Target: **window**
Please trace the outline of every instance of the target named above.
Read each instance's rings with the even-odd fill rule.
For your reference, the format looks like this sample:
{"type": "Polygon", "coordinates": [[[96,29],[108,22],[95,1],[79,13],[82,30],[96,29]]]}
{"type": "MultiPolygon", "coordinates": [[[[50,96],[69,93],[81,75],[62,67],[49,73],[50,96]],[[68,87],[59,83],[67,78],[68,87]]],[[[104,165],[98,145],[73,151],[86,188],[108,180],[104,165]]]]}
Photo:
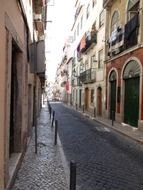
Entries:
{"type": "Polygon", "coordinates": [[[88,70],[89,69],[88,60],[85,60],[85,70],[88,70]]]}
{"type": "Polygon", "coordinates": [[[86,11],[86,18],[88,19],[90,12],[89,13],[90,4],[88,4],[86,11]]]}
{"type": "Polygon", "coordinates": [[[77,29],[77,37],[79,34],[79,24],[78,22],[77,29]]]}
{"type": "Polygon", "coordinates": [[[103,9],[99,16],[99,27],[101,27],[104,23],[104,11],[103,9]]]}
{"type": "Polygon", "coordinates": [[[54,0],[48,0],[47,3],[48,6],[54,6],[55,3],[54,0]]]}
{"type": "Polygon", "coordinates": [[[91,68],[96,68],[96,63],[97,63],[95,55],[94,55],[92,56],[91,57],[91,68]]]}
{"type": "Polygon", "coordinates": [[[98,54],[98,68],[103,68],[103,49],[99,51],[98,54]]]}
{"type": "Polygon", "coordinates": [[[83,66],[84,68],[83,63],[83,61],[81,61],[80,64],[80,73],[82,73],[84,69],[83,66]]]}
{"type": "Polygon", "coordinates": [[[128,2],[127,15],[127,21],[128,21],[132,18],[138,13],[139,9],[139,0],[129,0],[128,2]]]}
{"type": "Polygon", "coordinates": [[[94,89],[91,89],[91,99],[90,97],[91,103],[94,103],[94,89]]]}
{"type": "Polygon", "coordinates": [[[82,15],[81,20],[80,29],[82,29],[83,23],[83,17],[82,15]]]}
{"type": "Polygon", "coordinates": [[[111,22],[111,34],[119,25],[119,15],[118,11],[115,11],[113,14],[111,22]]]}
{"type": "Polygon", "coordinates": [[[96,3],[96,0],[92,0],[92,7],[94,7],[96,3]]]}
{"type": "Polygon", "coordinates": [[[76,29],[74,32],[74,40],[76,40],[76,29]]]}

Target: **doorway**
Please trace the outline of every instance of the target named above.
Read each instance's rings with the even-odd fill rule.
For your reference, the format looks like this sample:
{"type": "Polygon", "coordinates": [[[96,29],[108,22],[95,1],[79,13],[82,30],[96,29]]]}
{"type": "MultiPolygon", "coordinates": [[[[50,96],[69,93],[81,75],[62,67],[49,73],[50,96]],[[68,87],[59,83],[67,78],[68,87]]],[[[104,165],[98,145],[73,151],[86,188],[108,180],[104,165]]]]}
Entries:
{"type": "Polygon", "coordinates": [[[85,88],[85,110],[88,110],[89,106],[89,88],[85,88]]]}
{"type": "Polygon", "coordinates": [[[22,107],[21,86],[21,82],[22,78],[21,75],[22,70],[21,65],[18,64],[21,62],[21,53],[20,51],[14,42],[12,42],[12,49],[11,68],[11,83],[10,102],[10,120],[9,139],[9,156],[10,158],[13,153],[17,153],[20,152],[21,148],[21,138],[22,112],[22,107]]]}
{"type": "Polygon", "coordinates": [[[140,72],[140,68],[138,63],[135,61],[133,60],[129,62],[125,68],[124,73],[124,77],[123,75],[125,87],[124,100],[124,122],[132,126],[136,127],[138,126],[139,112],[139,92],[140,80],[139,76],[140,72]]]}
{"type": "Polygon", "coordinates": [[[102,116],[102,89],[103,88],[99,87],[97,89],[97,114],[98,116],[102,116]]]}
{"type": "Polygon", "coordinates": [[[80,88],[79,93],[79,106],[81,109],[82,101],[82,90],[80,88]]]}
{"type": "Polygon", "coordinates": [[[112,71],[109,79],[110,83],[110,119],[114,119],[115,120],[116,105],[116,75],[115,71],[112,71]]]}

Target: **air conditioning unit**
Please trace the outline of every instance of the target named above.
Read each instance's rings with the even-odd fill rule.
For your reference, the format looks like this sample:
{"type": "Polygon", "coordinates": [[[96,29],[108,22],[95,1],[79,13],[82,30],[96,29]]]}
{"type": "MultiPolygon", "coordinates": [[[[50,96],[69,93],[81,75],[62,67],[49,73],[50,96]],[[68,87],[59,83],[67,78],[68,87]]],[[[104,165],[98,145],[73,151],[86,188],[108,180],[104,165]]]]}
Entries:
{"type": "Polygon", "coordinates": [[[42,15],[40,14],[34,14],[34,20],[40,20],[38,21],[42,20],[42,15]]]}

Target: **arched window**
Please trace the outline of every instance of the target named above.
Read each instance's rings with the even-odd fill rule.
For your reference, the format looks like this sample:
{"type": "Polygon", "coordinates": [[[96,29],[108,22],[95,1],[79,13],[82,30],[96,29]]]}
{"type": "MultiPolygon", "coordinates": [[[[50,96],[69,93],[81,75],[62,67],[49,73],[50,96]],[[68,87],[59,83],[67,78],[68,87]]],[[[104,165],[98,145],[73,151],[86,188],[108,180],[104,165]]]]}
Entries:
{"type": "Polygon", "coordinates": [[[111,24],[111,34],[115,29],[116,28],[119,26],[119,15],[118,11],[115,11],[113,14],[111,24]]]}
{"type": "Polygon", "coordinates": [[[131,18],[132,18],[138,13],[139,9],[139,4],[140,0],[130,0],[128,1],[127,12],[127,21],[131,20],[131,18]]]}
{"type": "Polygon", "coordinates": [[[116,81],[116,72],[114,71],[112,71],[110,75],[109,80],[110,82],[115,81],[116,81]]]}
{"type": "Polygon", "coordinates": [[[140,73],[140,67],[137,61],[133,60],[132,60],[128,62],[124,70],[123,77],[125,79],[129,78],[138,77],[140,73]]]}

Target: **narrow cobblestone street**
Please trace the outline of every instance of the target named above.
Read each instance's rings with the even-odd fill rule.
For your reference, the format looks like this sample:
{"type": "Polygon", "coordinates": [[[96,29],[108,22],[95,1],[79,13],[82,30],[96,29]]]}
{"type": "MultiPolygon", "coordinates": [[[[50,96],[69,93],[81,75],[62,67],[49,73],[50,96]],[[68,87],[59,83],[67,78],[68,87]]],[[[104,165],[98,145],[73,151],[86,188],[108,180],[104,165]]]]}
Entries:
{"type": "Polygon", "coordinates": [[[54,146],[54,129],[51,129],[47,107],[44,107],[41,112],[41,114],[38,123],[38,152],[36,156],[35,151],[35,147],[34,134],[31,141],[23,162],[21,168],[18,173],[15,183],[12,189],[10,190],[67,190],[68,188],[66,178],[63,167],[62,163],[59,148],[61,147],[57,146],[54,146]]]}
{"type": "Polygon", "coordinates": [[[77,163],[77,181],[76,190],[143,190],[143,146],[103,126],[99,122],[92,121],[76,111],[67,107],[60,103],[51,103],[52,109],[55,110],[55,116],[58,121],[58,128],[60,140],[57,146],[54,146],[54,126],[52,129],[47,107],[42,108],[41,114],[38,123],[38,155],[35,154],[34,141],[34,134],[31,141],[23,162],[21,168],[18,173],[14,186],[11,190],[69,190],[69,164],[72,159],[77,163]]]}
{"type": "Polygon", "coordinates": [[[51,103],[52,108],[55,112],[56,118],[59,122],[59,135],[61,142],[67,161],[74,160],[77,164],[77,190],[143,190],[143,146],[128,138],[106,127],[98,122],[91,120],[84,116],[80,113],[60,103],[51,103]]]}

